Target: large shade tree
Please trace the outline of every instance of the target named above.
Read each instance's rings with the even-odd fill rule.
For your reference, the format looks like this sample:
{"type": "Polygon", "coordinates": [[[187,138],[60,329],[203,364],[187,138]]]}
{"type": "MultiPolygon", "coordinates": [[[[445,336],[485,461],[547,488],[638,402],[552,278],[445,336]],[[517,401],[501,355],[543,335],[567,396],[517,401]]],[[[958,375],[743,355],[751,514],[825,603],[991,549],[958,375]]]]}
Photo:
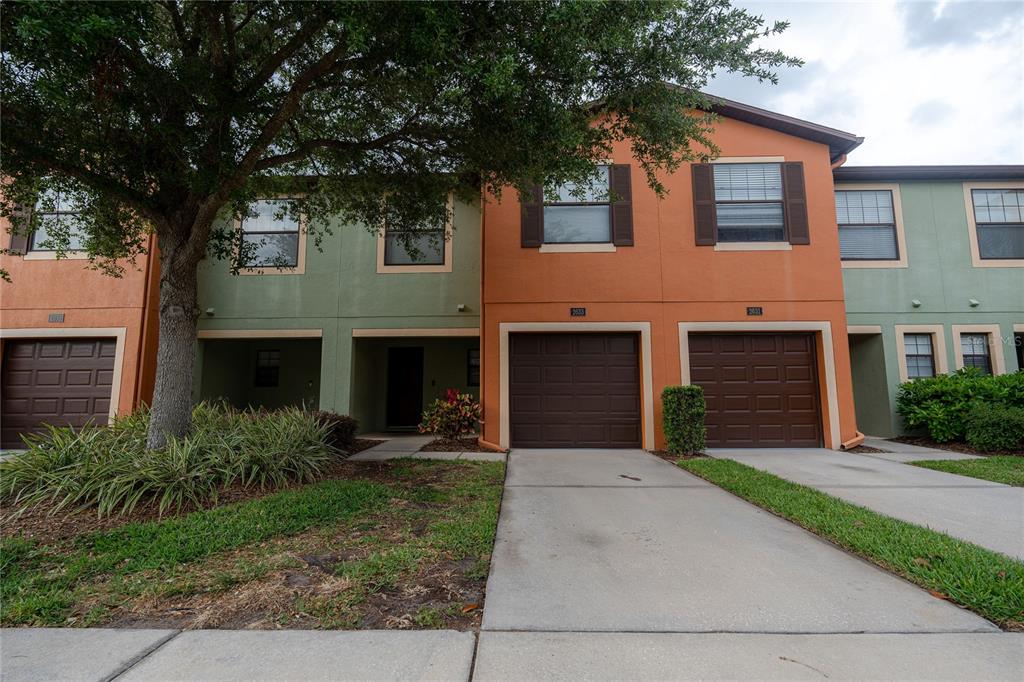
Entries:
{"type": "Polygon", "coordinates": [[[444,196],[453,191],[472,201],[480,192],[550,180],[583,179],[617,140],[628,139],[648,182],[661,192],[657,174],[714,151],[702,88],[717,69],[773,81],[777,67],[797,62],[778,52],[756,48],[757,39],[785,29],[718,0],[507,2],[201,2],[161,0],[152,2],[5,2],[0,18],[2,37],[0,148],[4,180],[1,210],[18,234],[37,229],[39,212],[24,209],[59,198],[80,211],[74,218],[46,226],[46,236],[59,252],[80,235],[92,265],[115,276],[143,250],[150,230],[156,233],[160,259],[158,359],[148,446],[158,448],[189,429],[192,368],[197,326],[197,267],[204,256],[234,257],[241,245],[225,216],[238,215],[259,195],[299,195],[308,230],[322,236],[330,216],[375,229],[384,223],[413,232],[444,218],[444,196]]]}

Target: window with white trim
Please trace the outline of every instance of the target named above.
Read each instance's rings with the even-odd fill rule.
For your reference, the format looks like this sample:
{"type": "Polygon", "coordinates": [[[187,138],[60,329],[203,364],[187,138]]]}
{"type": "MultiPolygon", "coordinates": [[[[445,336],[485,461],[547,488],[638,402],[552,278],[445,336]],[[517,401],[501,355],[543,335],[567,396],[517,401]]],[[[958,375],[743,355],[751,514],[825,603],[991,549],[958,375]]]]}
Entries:
{"type": "Polygon", "coordinates": [[[908,379],[935,376],[936,372],[932,335],[927,333],[909,333],[904,335],[904,348],[908,379]]]}
{"type": "Polygon", "coordinates": [[[781,163],[720,163],[713,165],[714,187],[717,222],[717,242],[779,242],[786,241],[781,163]]]}
{"type": "Polygon", "coordinates": [[[973,189],[971,193],[976,229],[979,258],[984,259],[1024,259],[1024,189],[973,189]]]}
{"type": "Polygon", "coordinates": [[[299,258],[300,228],[299,222],[289,209],[295,199],[269,199],[255,201],[250,208],[250,214],[242,217],[240,221],[241,237],[240,266],[244,268],[271,267],[288,268],[297,267],[299,258]]]}
{"type": "Polygon", "coordinates": [[[598,165],[595,176],[588,185],[568,182],[549,190],[555,198],[554,202],[545,200],[543,211],[543,243],[611,243],[612,237],[611,205],[609,165],[598,165]]]}
{"type": "Polygon", "coordinates": [[[962,333],[960,337],[963,368],[972,367],[987,375],[992,375],[992,366],[989,348],[989,333],[962,333]]]}
{"type": "Polygon", "coordinates": [[[839,234],[841,259],[849,261],[865,260],[869,261],[898,260],[900,256],[898,244],[892,190],[836,190],[835,201],[839,234]]]}
{"type": "Polygon", "coordinates": [[[71,251],[80,251],[84,249],[85,234],[81,230],[78,220],[80,208],[68,194],[51,190],[44,193],[39,199],[35,207],[37,223],[29,241],[28,250],[36,252],[71,251]]]}

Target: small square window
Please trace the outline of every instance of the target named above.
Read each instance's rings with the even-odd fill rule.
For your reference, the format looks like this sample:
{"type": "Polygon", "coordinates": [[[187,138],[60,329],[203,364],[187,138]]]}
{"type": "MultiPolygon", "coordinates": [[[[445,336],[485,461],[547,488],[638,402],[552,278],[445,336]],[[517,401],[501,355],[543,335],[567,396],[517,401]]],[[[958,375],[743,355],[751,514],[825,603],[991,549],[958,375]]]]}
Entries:
{"type": "Polygon", "coordinates": [[[883,260],[899,260],[899,254],[892,192],[888,190],[843,190],[835,192],[835,200],[840,243],[841,260],[849,261],[866,260],[870,261],[883,260]]]}
{"type": "Polygon", "coordinates": [[[596,177],[587,185],[569,182],[556,187],[549,193],[555,196],[555,201],[545,201],[543,212],[543,242],[556,244],[573,243],[608,243],[612,241],[610,183],[609,165],[599,165],[596,177]]]}
{"type": "Polygon", "coordinates": [[[1024,259],[1024,189],[975,189],[971,191],[979,255],[981,259],[1024,259]]]}
{"type": "Polygon", "coordinates": [[[932,339],[932,335],[925,333],[904,334],[904,347],[908,379],[935,376],[935,364],[932,339]]]}
{"type": "Polygon", "coordinates": [[[963,367],[972,367],[987,375],[993,374],[989,349],[989,335],[985,333],[962,333],[961,338],[961,346],[963,367]]]}
{"type": "Polygon", "coordinates": [[[66,251],[80,251],[84,249],[85,236],[78,223],[79,208],[69,195],[50,190],[41,196],[35,207],[37,224],[30,238],[28,250],[38,252],[58,251],[55,240],[66,236],[68,243],[59,245],[66,251]]]}
{"type": "Polygon", "coordinates": [[[279,383],[280,361],[280,350],[276,349],[270,350],[261,350],[257,351],[254,379],[254,386],[258,388],[271,388],[278,387],[279,383]]]}
{"type": "Polygon", "coordinates": [[[288,209],[293,199],[255,201],[251,209],[254,214],[241,217],[242,246],[240,255],[242,267],[249,268],[269,267],[288,268],[297,268],[300,242],[300,228],[298,220],[290,214],[288,209]]]}
{"type": "Polygon", "coordinates": [[[469,349],[467,355],[467,386],[472,387],[476,387],[480,385],[480,349],[469,349]]]}

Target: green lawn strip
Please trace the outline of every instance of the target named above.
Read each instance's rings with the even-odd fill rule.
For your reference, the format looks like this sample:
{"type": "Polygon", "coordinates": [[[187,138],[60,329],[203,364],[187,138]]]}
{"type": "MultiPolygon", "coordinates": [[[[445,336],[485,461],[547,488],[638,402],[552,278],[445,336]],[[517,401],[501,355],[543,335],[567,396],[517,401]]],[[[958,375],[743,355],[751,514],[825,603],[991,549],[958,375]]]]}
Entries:
{"type": "Polygon", "coordinates": [[[989,456],[981,459],[951,460],[925,460],[909,462],[910,464],[921,467],[1000,483],[1013,486],[1024,487],[1024,457],[1016,456],[989,456]]]}
{"type": "Polygon", "coordinates": [[[362,480],[332,480],[298,489],[285,491],[254,500],[198,512],[162,521],[130,524],[112,530],[79,536],[71,550],[36,546],[34,542],[15,537],[0,542],[0,555],[3,559],[0,593],[3,605],[0,621],[4,625],[53,625],[62,623],[68,611],[89,587],[89,581],[102,576],[124,577],[142,571],[157,569],[166,570],[186,563],[199,561],[214,554],[277,537],[297,534],[313,526],[339,521],[383,506],[395,492],[387,486],[362,480]]]}
{"type": "Polygon", "coordinates": [[[1024,624],[1024,564],[1006,556],[925,528],[885,516],[731,460],[701,458],[679,461],[679,466],[759,506],[793,522],[927,589],[940,593],[949,599],[1004,627],[1019,627],[1024,624]]]}

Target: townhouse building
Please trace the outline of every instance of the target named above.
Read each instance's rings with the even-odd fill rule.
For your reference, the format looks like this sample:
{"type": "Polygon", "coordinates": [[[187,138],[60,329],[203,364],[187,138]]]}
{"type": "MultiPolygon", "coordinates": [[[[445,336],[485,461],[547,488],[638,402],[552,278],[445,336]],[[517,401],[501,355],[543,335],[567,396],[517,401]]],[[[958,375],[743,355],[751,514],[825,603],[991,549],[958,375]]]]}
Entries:
{"type": "Polygon", "coordinates": [[[947,372],[968,366],[993,375],[1024,369],[1024,196],[1024,166],[867,166],[835,168],[836,205],[858,425],[862,432],[883,436],[900,435],[904,429],[895,411],[895,397],[900,382],[947,372]]]}

